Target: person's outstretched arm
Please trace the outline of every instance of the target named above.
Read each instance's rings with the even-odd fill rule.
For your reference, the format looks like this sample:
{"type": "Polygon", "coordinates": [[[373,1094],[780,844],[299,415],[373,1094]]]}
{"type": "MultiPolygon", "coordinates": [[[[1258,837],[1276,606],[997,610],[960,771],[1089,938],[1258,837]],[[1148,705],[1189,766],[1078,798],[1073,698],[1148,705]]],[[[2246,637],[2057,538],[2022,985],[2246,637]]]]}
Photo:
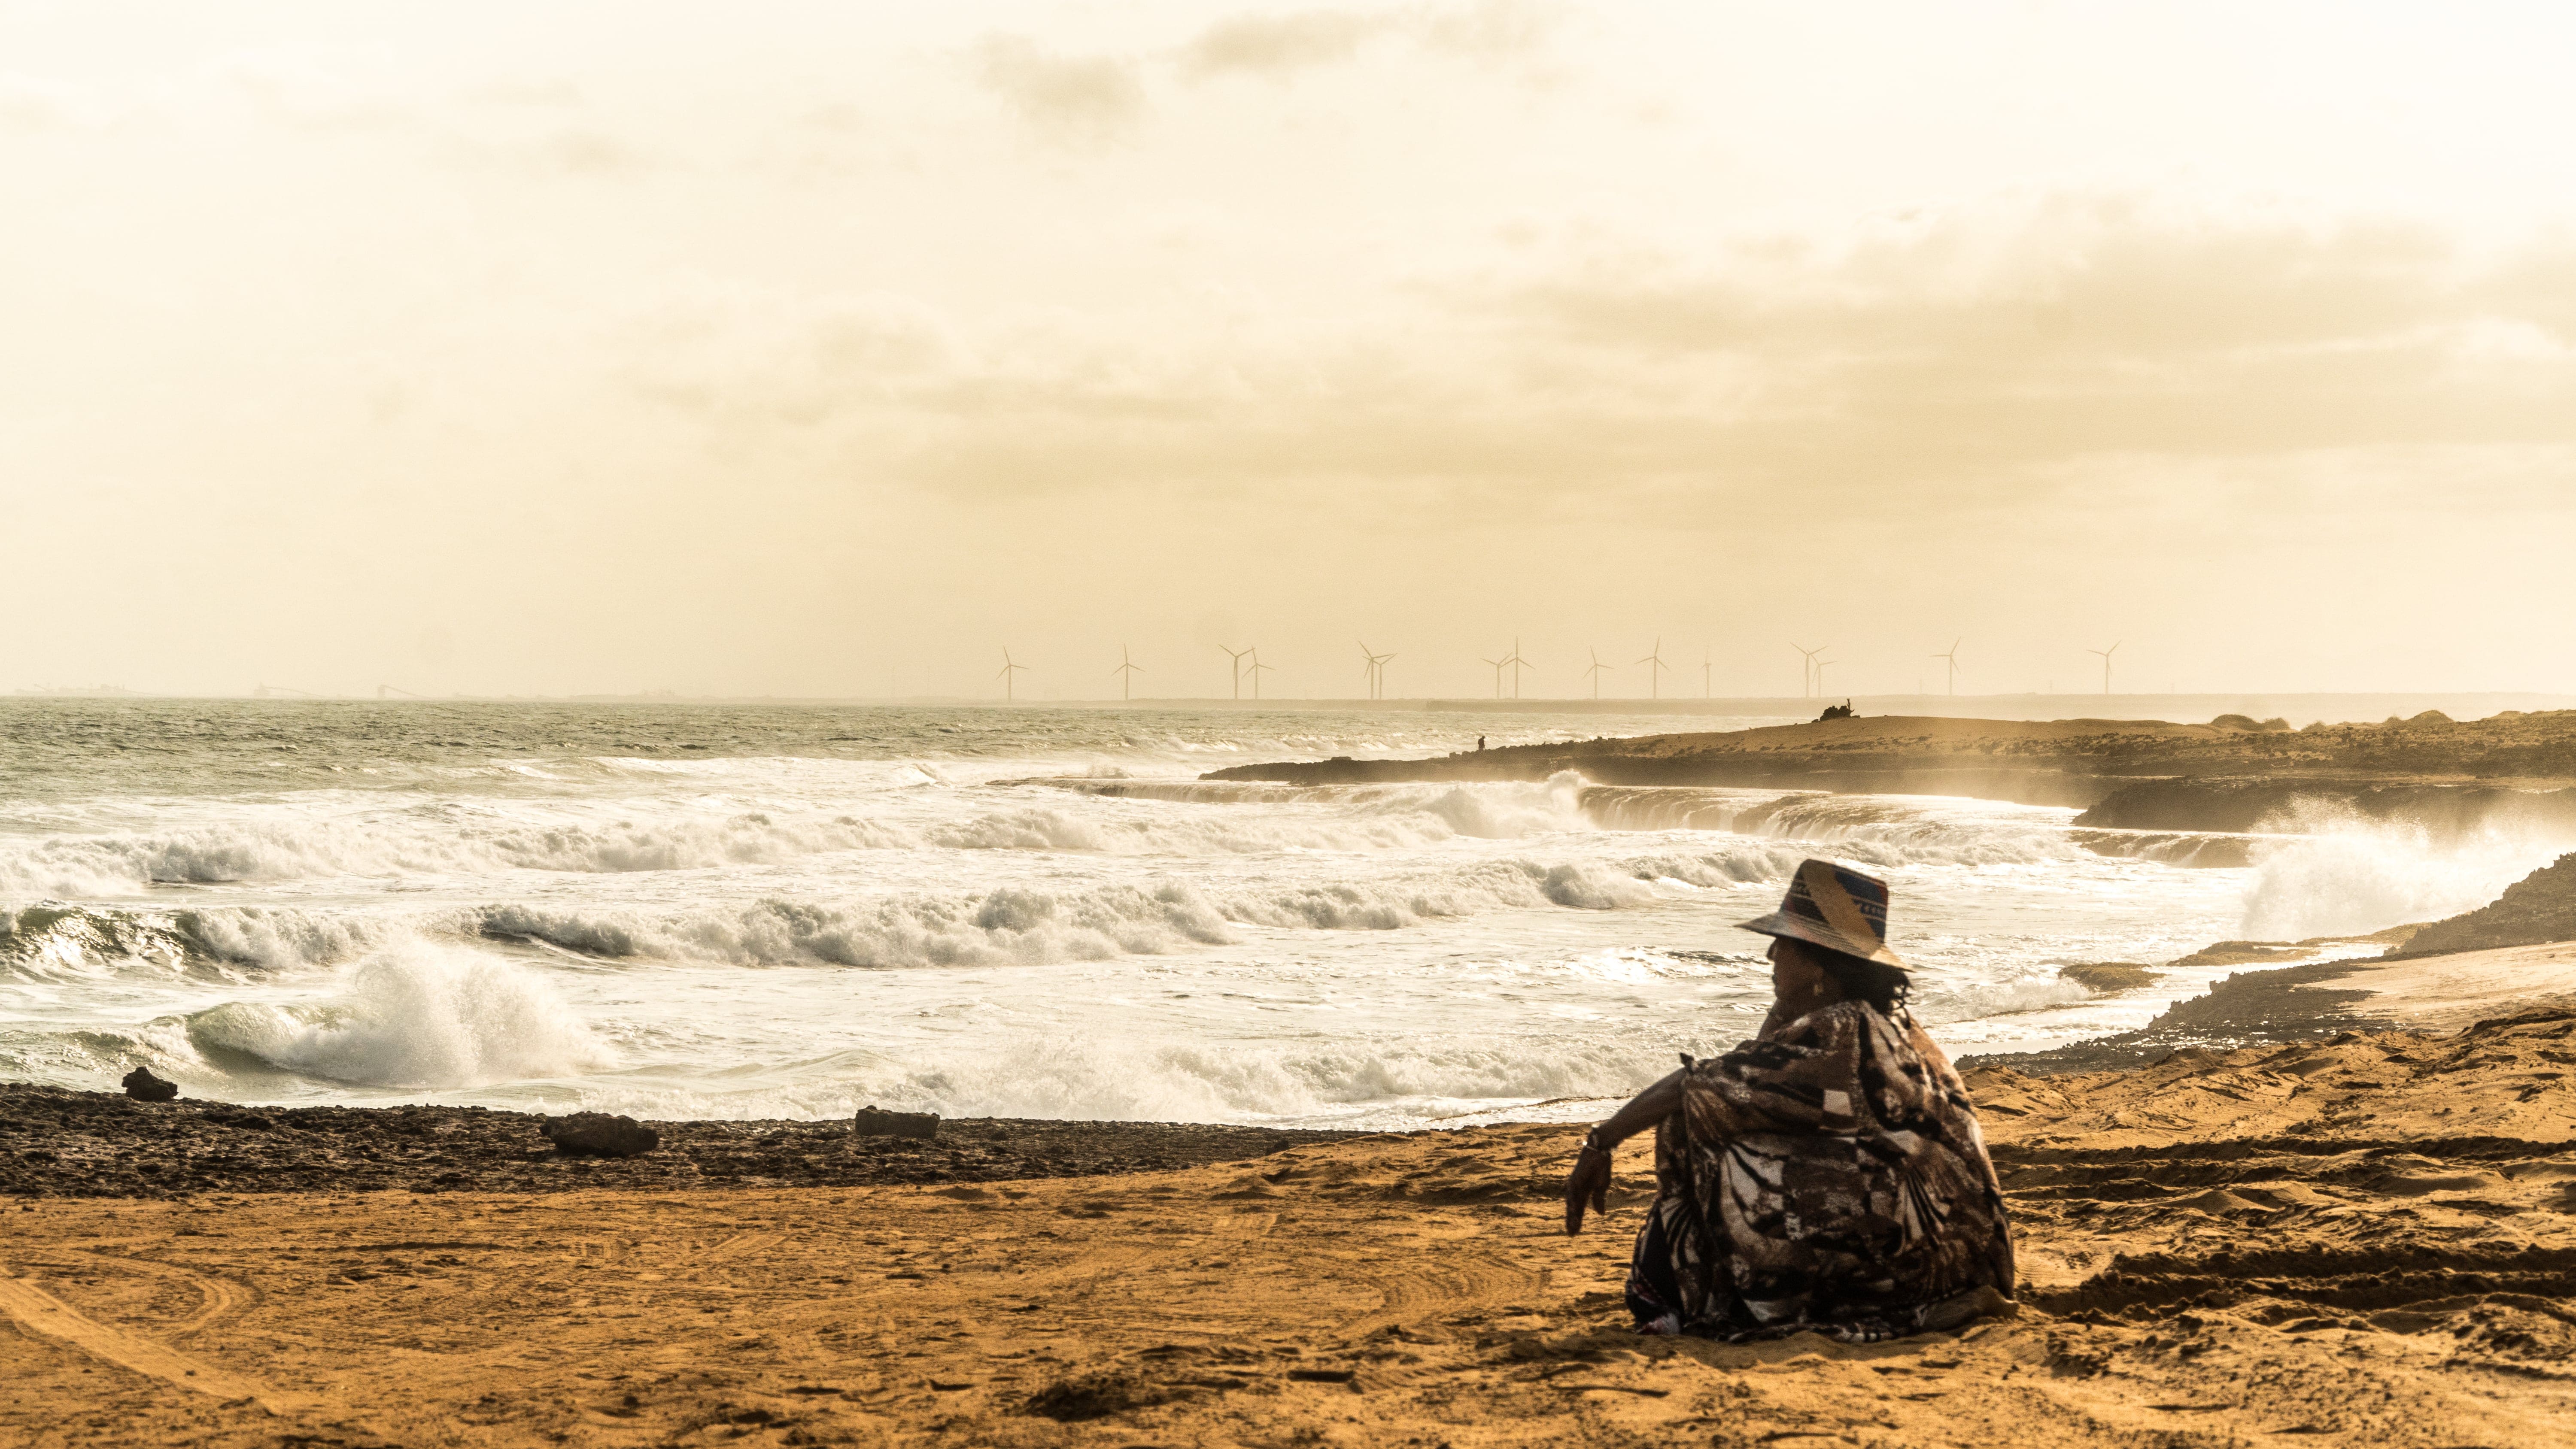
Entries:
{"type": "Polygon", "coordinates": [[[1565,1197],[1566,1231],[1569,1235],[1580,1232],[1587,1209],[1606,1213],[1606,1192],[1612,1176],[1612,1155],[1618,1144],[1665,1119],[1682,1105],[1682,1072],[1677,1070],[1637,1095],[1608,1120],[1591,1130],[1568,1178],[1565,1197]]]}

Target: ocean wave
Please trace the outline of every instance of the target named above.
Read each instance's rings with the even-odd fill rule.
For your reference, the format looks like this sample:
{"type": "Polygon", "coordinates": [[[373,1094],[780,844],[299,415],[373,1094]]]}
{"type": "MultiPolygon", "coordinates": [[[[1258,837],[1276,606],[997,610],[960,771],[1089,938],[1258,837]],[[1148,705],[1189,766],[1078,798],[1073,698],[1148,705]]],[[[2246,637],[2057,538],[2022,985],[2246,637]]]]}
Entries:
{"type": "MultiPolygon", "coordinates": [[[[1501,1103],[1626,1096],[1668,1070],[1675,1043],[1627,1041],[1398,1039],[1310,1046],[1237,1042],[1202,1044],[1065,1033],[971,1047],[905,1051],[900,1059],[867,1050],[790,1064],[731,1083],[682,1088],[609,1080],[567,1084],[567,1093],[583,1107],[653,1117],[844,1117],[862,1103],[959,1117],[1410,1126],[1501,1103]]],[[[1712,1052],[1734,1044],[1714,1039],[1677,1045],[1712,1052]]]]}
{"type": "Polygon", "coordinates": [[[0,893],[28,896],[98,898],[140,893],[154,886],[228,884],[525,870],[574,873],[630,873],[778,863],[830,851],[918,848],[923,840],[898,827],[846,814],[798,816],[749,811],[718,818],[668,818],[642,821],[512,820],[492,806],[450,803],[369,819],[256,821],[156,835],[131,834],[41,838],[0,843],[0,893]]]}
{"type": "Polygon", "coordinates": [[[1175,953],[1238,942],[1245,928],[1384,932],[1508,910],[1620,911],[1656,900],[1658,882],[1702,889],[1779,881],[1794,869],[1804,852],[1774,843],[1747,840],[1704,851],[1664,851],[1611,860],[1490,858],[1382,877],[1241,883],[1161,877],[1130,883],[1059,887],[1017,883],[978,893],[911,892],[850,901],[779,897],[687,910],[515,900],[468,907],[305,909],[243,906],[176,909],[47,903],[0,915],[0,971],[23,978],[140,972],[228,979],[341,964],[407,936],[524,941],[597,958],[862,966],[991,966],[1175,953]]]}
{"type": "Polygon", "coordinates": [[[744,908],[665,914],[609,909],[561,909],[514,903],[471,912],[472,928],[488,937],[533,941],[600,957],[714,961],[748,965],[824,964],[860,967],[1029,965],[1171,951],[1188,943],[1221,944],[1235,939],[1223,915],[1192,886],[1176,882],[1069,893],[1009,886],[978,897],[912,897],[841,906],[769,898],[744,908]]]}
{"type": "Polygon", "coordinates": [[[2077,859],[2086,853],[2180,865],[2243,865],[2245,837],[2070,829],[2071,812],[1966,800],[1847,795],[1819,791],[1773,792],[1674,786],[1594,785],[1570,770],[1541,783],[1288,785],[1221,781],[1063,781],[1051,783],[1096,796],[1230,807],[1266,807],[1263,822],[1294,817],[1296,811],[1329,812],[1331,819],[1432,819],[1458,837],[1505,840],[1578,832],[1709,833],[1827,846],[1853,862],[1878,866],[2028,864],[2077,859]]]}
{"type": "Polygon", "coordinates": [[[532,809],[522,804],[446,801],[396,811],[318,819],[305,813],[169,832],[40,836],[0,839],[0,896],[91,899],[141,894],[156,886],[267,883],[319,879],[442,876],[522,870],[575,874],[635,873],[779,864],[832,852],[880,850],[1019,850],[1138,856],[1213,856],[1305,851],[1371,853],[1411,849],[1455,838],[1509,839],[1587,828],[1563,793],[1533,787],[1515,793],[1453,789],[1385,800],[1355,811],[1173,811],[1109,800],[1083,809],[1035,803],[968,813],[913,809],[894,819],[846,812],[740,811],[718,816],[672,811],[618,819],[532,809]]]}
{"type": "Polygon", "coordinates": [[[47,902],[0,914],[0,972],[23,979],[91,977],[141,970],[155,974],[226,979],[348,959],[377,944],[402,928],[370,916],[253,907],[167,910],[128,910],[47,902]]]}
{"type": "Polygon", "coordinates": [[[1506,909],[1616,910],[1653,900],[1659,877],[1714,884],[1783,875],[1795,858],[1757,852],[1759,862],[1717,857],[1661,857],[1619,864],[1498,860],[1406,879],[1225,886],[1176,879],[1065,890],[1018,885],[967,896],[910,895],[865,902],[827,903],[771,898],[747,906],[674,913],[513,903],[477,908],[449,919],[452,930],[498,939],[530,941],[601,958],[654,958],[756,965],[823,964],[859,967],[1004,966],[1161,954],[1237,943],[1241,927],[1326,930],[1392,930],[1506,909]]]}
{"type": "Polygon", "coordinates": [[[431,941],[407,941],[384,948],[351,965],[328,995],[299,1002],[229,1002],[185,1017],[187,1044],[212,1068],[245,1065],[340,1083],[401,1088],[455,1088],[583,1075],[614,1067],[616,1055],[535,972],[484,951],[431,941]]]}
{"type": "Polygon", "coordinates": [[[2053,973],[2042,976],[2030,976],[1998,981],[1940,980],[1930,981],[1917,999],[1916,1012],[1930,1026],[2050,1010],[2084,1004],[2093,998],[2089,989],[2053,973]]]}
{"type": "Polygon", "coordinates": [[[2530,833],[2495,831],[2437,842],[2421,827],[2371,818],[2332,802],[2308,801],[2263,827],[2297,832],[2255,847],[2253,876],[2243,898],[2241,931],[2248,939],[2301,940],[2439,919],[2487,904],[2511,884],[2557,855],[2564,842],[2530,833]]]}
{"type": "Polygon", "coordinates": [[[143,895],[158,887],[461,877],[523,870],[562,874],[629,874],[781,865],[841,852],[954,850],[1190,858],[1296,853],[1403,854],[1458,841],[1537,841],[1602,832],[1723,835],[1824,850],[1865,866],[2038,864],[2106,854],[2177,863],[2216,863],[2244,839],[2070,830],[2061,812],[1870,797],[1591,785],[1569,771],[1541,783],[1296,787],[1177,781],[1057,780],[1047,792],[1011,784],[890,793],[861,810],[705,809],[703,799],[566,802],[443,800],[387,810],[254,807],[245,819],[175,831],[0,836],[0,897],[102,899],[143,895]]]}

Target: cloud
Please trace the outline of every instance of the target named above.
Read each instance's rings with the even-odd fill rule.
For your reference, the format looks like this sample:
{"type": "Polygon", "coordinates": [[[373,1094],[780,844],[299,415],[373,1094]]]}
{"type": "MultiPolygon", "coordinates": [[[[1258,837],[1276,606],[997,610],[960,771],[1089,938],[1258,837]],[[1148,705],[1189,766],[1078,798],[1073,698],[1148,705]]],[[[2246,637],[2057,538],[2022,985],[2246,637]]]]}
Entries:
{"type": "Polygon", "coordinates": [[[90,127],[106,124],[111,117],[110,107],[92,90],[74,84],[21,74],[0,74],[0,130],[33,131],[90,127]]]}
{"type": "Polygon", "coordinates": [[[1336,10],[1319,10],[1278,14],[1241,16],[1220,22],[1203,31],[1183,48],[1177,64],[1186,77],[1201,79],[1237,72],[1277,76],[1311,67],[1349,61],[1367,40],[1393,26],[1397,18],[1336,10]]]}
{"type": "Polygon", "coordinates": [[[1133,62],[1113,57],[1060,57],[1022,36],[992,35],[977,44],[972,55],[978,80],[1019,114],[1024,121],[1048,140],[1075,145],[1099,145],[1122,135],[1141,122],[1147,111],[1146,94],[1133,62]]]}
{"type": "Polygon", "coordinates": [[[1757,238],[1689,257],[1636,251],[1562,254],[1527,275],[1462,281],[1342,319],[1259,317],[1189,335],[1111,315],[1062,315],[1046,326],[976,333],[903,299],[762,303],[665,357],[657,403],[681,406],[749,450],[757,430],[791,424],[803,446],[843,447],[885,476],[962,498],[1159,490],[1246,503],[1282,497],[1433,522],[1462,507],[1524,519],[1590,519],[1630,509],[1680,528],[1729,528],[1826,504],[1857,518],[1962,508],[2115,506],[2163,477],[2195,480],[2180,495],[2259,513],[2332,508],[2336,485],[2373,506],[2556,507],[2576,458],[2576,241],[2479,261],[2433,230],[2361,222],[2321,225],[2153,217],[2119,201],[2070,198],[2024,211],[1891,222],[1841,246],[1757,238]]]}
{"type": "Polygon", "coordinates": [[[1595,383],[1666,401],[1676,461],[1779,478],[1810,472],[1878,483],[2005,474],[2093,455],[2258,456],[2347,447],[2512,447],[2576,443],[2576,356],[2555,326],[2566,305],[2565,274],[2528,255],[2506,269],[2474,263],[2431,229],[2358,223],[2321,227],[2155,221],[2115,204],[2057,203],[2000,236],[1951,222],[1857,245],[1832,258],[1750,252],[1696,264],[1619,257],[1515,288],[1502,301],[1532,351],[1568,346],[1595,383]]]}
{"type": "Polygon", "coordinates": [[[1537,0],[1477,0],[1463,5],[1399,7],[1373,12],[1324,9],[1241,15],[1209,26],[1182,47],[1175,61],[1180,75],[1197,81],[1242,73],[1282,79],[1299,71],[1352,61],[1369,41],[1390,33],[1406,35],[1425,54],[1488,64],[1517,60],[1542,48],[1563,18],[1560,7],[1537,0]]]}
{"type": "Polygon", "coordinates": [[[211,76],[247,100],[259,113],[278,124],[314,131],[366,131],[393,127],[412,121],[420,106],[415,98],[404,96],[384,74],[383,56],[368,51],[325,46],[285,45],[234,50],[217,58],[207,67],[211,76]]]}
{"type": "Polygon", "coordinates": [[[1419,33],[1426,49],[1488,64],[1516,59],[1542,49],[1563,18],[1562,7],[1542,0],[1478,0],[1470,4],[1434,11],[1425,16],[1419,33]]]}
{"type": "Polygon", "coordinates": [[[611,132],[593,127],[571,127],[553,131],[524,143],[520,153],[533,167],[552,172],[595,176],[649,169],[654,159],[645,149],[611,132]]]}

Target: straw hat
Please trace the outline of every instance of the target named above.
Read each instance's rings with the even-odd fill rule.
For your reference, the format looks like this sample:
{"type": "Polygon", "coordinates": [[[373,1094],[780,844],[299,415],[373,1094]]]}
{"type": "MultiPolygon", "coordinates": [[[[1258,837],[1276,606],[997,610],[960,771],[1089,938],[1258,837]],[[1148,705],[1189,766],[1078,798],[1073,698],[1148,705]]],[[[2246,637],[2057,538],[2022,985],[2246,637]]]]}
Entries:
{"type": "Polygon", "coordinates": [[[1888,948],[1885,941],[1889,886],[1885,881],[1812,857],[1798,867],[1780,910],[1741,924],[1743,929],[1777,937],[1788,936],[1827,949],[1910,972],[1912,968],[1888,948]]]}

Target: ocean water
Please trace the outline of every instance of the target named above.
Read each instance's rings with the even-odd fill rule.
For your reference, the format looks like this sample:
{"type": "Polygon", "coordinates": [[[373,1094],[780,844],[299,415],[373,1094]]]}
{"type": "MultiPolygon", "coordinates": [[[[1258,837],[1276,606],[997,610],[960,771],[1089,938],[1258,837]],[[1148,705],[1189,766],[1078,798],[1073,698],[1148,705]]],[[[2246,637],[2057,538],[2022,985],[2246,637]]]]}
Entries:
{"type": "Polygon", "coordinates": [[[2136,1026],[2224,971],[2178,971],[2152,989],[2097,999],[2057,975],[2069,961],[2168,961],[2216,940],[2358,933],[2479,905],[2569,843],[2504,837],[2449,844],[2310,812],[2255,840],[2075,830],[2070,811],[1953,798],[1599,787],[1570,774],[1540,783],[1297,788],[1200,782],[1208,768],[1270,758],[1406,756],[1548,739],[1736,727],[1780,721],[1385,711],[0,700],[0,1078],[106,1088],[139,1061],[196,1095],[265,1103],[429,1101],[676,1117],[841,1116],[863,1103],[972,1114],[1382,1126],[1592,1113],[1693,1053],[1725,1050],[1759,1023],[1769,992],[1761,940],[1732,926],[1771,907],[1804,856],[1838,857],[1893,880],[1895,944],[1921,967],[1918,1009],[1954,1053],[2038,1047],[2136,1026]]]}

